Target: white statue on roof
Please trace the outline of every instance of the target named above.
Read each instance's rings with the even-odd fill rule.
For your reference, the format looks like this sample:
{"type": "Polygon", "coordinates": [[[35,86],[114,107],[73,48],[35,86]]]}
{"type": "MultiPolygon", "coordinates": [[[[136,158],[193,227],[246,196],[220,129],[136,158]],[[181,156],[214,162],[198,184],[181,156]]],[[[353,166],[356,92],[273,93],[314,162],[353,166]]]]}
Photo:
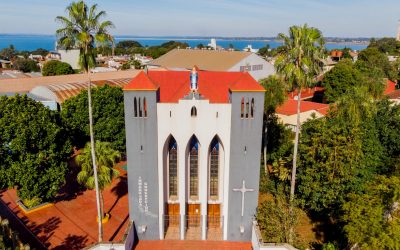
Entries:
{"type": "Polygon", "coordinates": [[[190,88],[192,92],[197,92],[198,88],[198,74],[196,68],[197,67],[193,67],[193,68],[190,75],[190,88]]]}

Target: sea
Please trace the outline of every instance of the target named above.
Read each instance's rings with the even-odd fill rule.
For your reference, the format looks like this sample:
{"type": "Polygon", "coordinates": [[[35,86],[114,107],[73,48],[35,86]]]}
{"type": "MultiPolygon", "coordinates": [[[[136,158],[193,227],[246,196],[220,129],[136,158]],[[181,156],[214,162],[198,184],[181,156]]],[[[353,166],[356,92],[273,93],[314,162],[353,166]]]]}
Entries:
{"type": "MultiPolygon", "coordinates": [[[[54,35],[34,35],[12,34],[0,34],[0,50],[13,45],[17,51],[32,51],[41,48],[51,51],[55,49],[55,43],[56,39],[54,35]]],[[[156,46],[172,40],[175,41],[184,42],[188,43],[190,47],[195,47],[200,44],[207,45],[210,43],[210,39],[200,38],[166,37],[148,37],[126,36],[115,36],[116,42],[124,40],[133,40],[137,41],[144,46],[156,46]]],[[[235,49],[241,50],[250,45],[255,49],[258,49],[264,47],[269,44],[271,48],[275,48],[281,45],[282,43],[274,40],[246,39],[237,39],[225,38],[217,39],[217,45],[228,49],[231,43],[235,49]]],[[[346,47],[358,51],[366,48],[368,44],[346,43],[327,43],[326,48],[330,50],[333,49],[342,49],[346,47]]]]}

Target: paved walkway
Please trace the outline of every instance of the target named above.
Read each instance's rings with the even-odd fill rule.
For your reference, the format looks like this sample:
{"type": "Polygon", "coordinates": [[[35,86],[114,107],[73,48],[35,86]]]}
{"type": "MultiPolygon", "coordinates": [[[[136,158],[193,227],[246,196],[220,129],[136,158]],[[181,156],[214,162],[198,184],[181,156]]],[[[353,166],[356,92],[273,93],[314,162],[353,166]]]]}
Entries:
{"type": "MultiPolygon", "coordinates": [[[[16,203],[18,198],[14,189],[10,189],[0,193],[0,197],[2,200],[14,214],[20,218],[23,222],[39,239],[48,249],[66,249],[70,250],[77,249],[81,249],[97,241],[98,229],[96,220],[97,212],[95,194],[94,190],[78,191],[71,196],[65,196],[53,206],[26,215],[19,209],[16,203]]],[[[111,217],[108,223],[104,224],[104,241],[120,241],[122,238],[128,224],[128,208],[127,185],[126,171],[120,169],[121,177],[113,181],[112,186],[103,191],[104,199],[105,211],[110,211],[111,217]]]]}
{"type": "Polygon", "coordinates": [[[251,242],[237,242],[215,241],[202,241],[168,240],[164,240],[162,241],[139,241],[138,245],[136,246],[135,250],[205,250],[252,250],[251,242]]]}

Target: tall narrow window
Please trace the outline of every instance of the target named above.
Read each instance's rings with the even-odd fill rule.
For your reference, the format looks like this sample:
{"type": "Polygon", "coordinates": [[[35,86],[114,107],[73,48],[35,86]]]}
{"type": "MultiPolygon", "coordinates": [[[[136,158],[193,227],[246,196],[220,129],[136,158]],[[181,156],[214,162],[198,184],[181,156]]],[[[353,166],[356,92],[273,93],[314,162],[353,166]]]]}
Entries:
{"type": "Polygon", "coordinates": [[[138,105],[139,113],[139,117],[142,117],[142,110],[141,103],[141,99],[139,96],[138,101],[138,105]]]}
{"type": "Polygon", "coordinates": [[[134,117],[137,117],[138,116],[138,112],[137,101],[136,96],[134,99],[134,117]]]}
{"type": "Polygon", "coordinates": [[[244,102],[244,97],[242,97],[241,104],[241,118],[244,118],[244,111],[245,107],[243,106],[245,105],[244,102]]]}
{"type": "Polygon", "coordinates": [[[254,98],[252,98],[251,101],[250,114],[250,118],[253,118],[254,116],[254,98]]]}
{"type": "Polygon", "coordinates": [[[248,118],[249,116],[249,100],[250,99],[246,98],[246,104],[245,117],[248,118]]]}
{"type": "Polygon", "coordinates": [[[189,165],[190,163],[189,169],[190,181],[189,185],[190,189],[190,197],[194,197],[198,196],[198,156],[199,144],[196,138],[197,137],[192,137],[190,145],[189,158],[189,165]]]}
{"type": "Polygon", "coordinates": [[[144,115],[143,113],[144,117],[147,117],[147,105],[146,98],[143,98],[143,111],[144,115]]]}
{"type": "Polygon", "coordinates": [[[176,139],[171,138],[170,141],[169,145],[168,158],[168,162],[169,182],[169,197],[176,197],[178,193],[178,183],[177,162],[177,144],[175,140],[176,139]]]}
{"type": "Polygon", "coordinates": [[[191,115],[192,117],[196,117],[197,115],[197,110],[195,106],[194,105],[191,109],[191,115]]]}
{"type": "Polygon", "coordinates": [[[218,199],[218,187],[219,167],[219,143],[217,139],[216,138],[211,142],[210,153],[210,191],[209,191],[211,199],[218,199]]]}

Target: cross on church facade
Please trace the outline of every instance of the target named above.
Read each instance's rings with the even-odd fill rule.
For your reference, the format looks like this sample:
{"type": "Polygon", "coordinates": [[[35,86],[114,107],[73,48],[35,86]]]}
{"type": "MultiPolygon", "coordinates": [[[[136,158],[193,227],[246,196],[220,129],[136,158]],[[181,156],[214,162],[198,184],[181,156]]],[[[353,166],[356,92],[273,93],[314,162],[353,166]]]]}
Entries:
{"type": "Polygon", "coordinates": [[[246,188],[245,184],[245,180],[243,180],[242,185],[242,187],[240,188],[234,188],[233,191],[237,192],[241,192],[242,194],[242,206],[241,215],[243,218],[244,212],[244,197],[246,192],[253,192],[254,190],[255,189],[250,189],[246,188]]]}

